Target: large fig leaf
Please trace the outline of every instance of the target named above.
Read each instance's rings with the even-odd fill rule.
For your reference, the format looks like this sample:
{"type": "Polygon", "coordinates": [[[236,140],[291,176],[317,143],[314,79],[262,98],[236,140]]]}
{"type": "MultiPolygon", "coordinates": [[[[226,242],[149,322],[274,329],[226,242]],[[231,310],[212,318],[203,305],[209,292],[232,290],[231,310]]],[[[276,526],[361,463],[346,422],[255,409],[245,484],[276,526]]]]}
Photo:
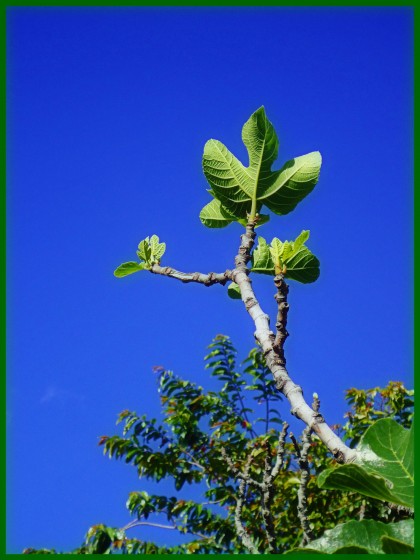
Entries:
{"type": "Polygon", "coordinates": [[[232,214],[223,206],[219,200],[214,199],[205,206],[204,206],[200,213],[200,219],[202,223],[208,227],[213,228],[220,228],[225,227],[234,221],[236,221],[238,218],[232,214]]]}
{"type": "Polygon", "coordinates": [[[410,519],[394,523],[387,524],[373,520],[351,521],[338,525],[332,529],[325,531],[322,537],[311,542],[308,546],[303,549],[295,549],[285,554],[301,552],[306,551],[306,552],[334,554],[349,552],[355,553],[382,554],[393,545],[395,550],[398,545],[406,552],[413,550],[412,548],[414,539],[414,521],[410,519]]]}
{"type": "Polygon", "coordinates": [[[333,469],[327,469],[318,476],[318,485],[322,488],[335,488],[350,491],[354,491],[367,496],[412,508],[414,504],[413,437],[414,437],[413,427],[409,430],[405,429],[392,419],[380,419],[368,428],[357,447],[358,452],[358,458],[356,463],[339,466],[333,469]]]}
{"type": "Polygon", "coordinates": [[[233,221],[246,220],[249,214],[254,215],[259,212],[263,204],[276,214],[286,214],[293,210],[300,200],[312,191],[318,179],[321,163],[320,152],[312,152],[289,161],[279,171],[272,171],[271,167],[278,155],[278,138],[272,125],[266,115],[264,107],[259,107],[245,124],[242,131],[242,139],[247,149],[249,158],[249,166],[245,167],[220,141],[212,139],[206,143],[203,156],[203,171],[211,187],[211,193],[219,203],[211,202],[203,208],[200,218],[204,225],[211,227],[223,227],[233,221]]]}
{"type": "Polygon", "coordinates": [[[309,231],[305,230],[293,241],[288,241],[282,242],[278,238],[274,238],[269,246],[264,238],[258,236],[258,244],[253,252],[252,261],[252,271],[263,274],[274,275],[282,272],[286,278],[292,279],[304,283],[314,282],[319,277],[320,271],[320,265],[319,261],[303,243],[309,238],[309,231]]]}

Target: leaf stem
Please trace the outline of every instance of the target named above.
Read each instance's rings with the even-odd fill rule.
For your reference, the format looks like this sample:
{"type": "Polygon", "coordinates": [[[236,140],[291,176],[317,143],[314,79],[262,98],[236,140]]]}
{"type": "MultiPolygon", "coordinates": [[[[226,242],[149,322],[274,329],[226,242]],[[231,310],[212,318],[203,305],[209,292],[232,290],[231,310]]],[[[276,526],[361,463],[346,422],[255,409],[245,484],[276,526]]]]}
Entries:
{"type": "Polygon", "coordinates": [[[251,210],[248,220],[251,221],[255,220],[256,216],[257,204],[257,198],[255,195],[252,199],[251,210]]]}

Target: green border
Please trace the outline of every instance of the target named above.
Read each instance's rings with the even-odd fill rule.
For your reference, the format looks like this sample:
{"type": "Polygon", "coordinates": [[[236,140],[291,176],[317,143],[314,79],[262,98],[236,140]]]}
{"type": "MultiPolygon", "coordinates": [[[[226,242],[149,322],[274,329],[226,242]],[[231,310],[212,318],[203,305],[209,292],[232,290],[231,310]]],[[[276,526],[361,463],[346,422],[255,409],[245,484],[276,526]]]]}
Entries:
{"type": "MultiPolygon", "coordinates": [[[[314,2],[306,1],[283,1],[243,2],[230,0],[224,1],[193,1],[171,2],[160,0],[141,2],[134,0],[124,0],[120,3],[109,0],[92,0],[88,1],[78,0],[46,0],[34,1],[17,0],[8,2],[0,2],[0,37],[4,37],[1,42],[0,59],[6,70],[6,15],[8,7],[70,7],[74,6],[121,7],[176,7],[193,6],[198,8],[206,6],[235,7],[246,7],[250,6],[263,7],[275,6],[284,7],[380,7],[412,7],[414,12],[414,92],[418,92],[417,61],[417,48],[420,40],[416,37],[415,30],[419,28],[419,11],[416,7],[414,1],[403,0],[391,2],[371,1],[358,1],[337,3],[333,1],[314,2]]],[[[6,71],[1,74],[1,91],[0,100],[2,107],[0,113],[1,140],[4,144],[4,148],[0,150],[0,167],[2,171],[0,208],[2,228],[2,239],[0,251],[0,255],[4,268],[4,272],[1,276],[2,305],[1,310],[1,324],[4,330],[4,341],[6,330],[6,163],[6,71]]],[[[0,552],[7,557],[16,558],[21,554],[6,554],[5,550],[6,536],[6,502],[4,498],[4,506],[2,510],[2,527],[0,552]]],[[[0,347],[0,357],[6,372],[6,346],[4,342],[0,347]]],[[[419,209],[419,198],[414,189],[414,217],[419,209]]],[[[6,493],[5,457],[2,463],[4,471],[2,486],[4,497],[6,493]]],[[[419,278],[417,262],[415,260],[414,271],[414,281],[419,278]]],[[[4,380],[4,410],[6,410],[6,374],[4,380]]],[[[414,249],[416,249],[418,228],[414,229],[414,249]]],[[[416,154],[416,130],[415,126],[413,153],[416,154]]],[[[401,558],[403,555],[387,555],[387,558],[401,558]]],[[[210,559],[221,555],[200,555],[210,559]]],[[[414,125],[417,120],[417,113],[414,107],[414,125]]],[[[417,329],[414,323],[414,342],[416,339],[417,329]]],[[[343,557],[352,559],[353,555],[339,555],[343,557]]],[[[417,297],[414,293],[415,311],[417,304],[417,297]]],[[[176,555],[180,557],[190,558],[190,555],[176,555]]],[[[416,174],[414,170],[414,186],[416,183],[416,174]]],[[[419,534],[416,527],[416,542],[419,534]]],[[[247,555],[247,557],[260,557],[256,555],[247,555]]],[[[381,559],[383,555],[372,555],[381,559]]],[[[48,557],[62,556],[54,555],[48,555],[48,557]]],[[[78,555],[66,554],[73,557],[78,555]]],[[[4,415],[4,428],[6,424],[4,415]]],[[[6,440],[4,429],[4,442],[6,440]]],[[[415,367],[418,359],[415,359],[415,367]]],[[[419,497],[415,504],[419,503],[419,497]]]]}

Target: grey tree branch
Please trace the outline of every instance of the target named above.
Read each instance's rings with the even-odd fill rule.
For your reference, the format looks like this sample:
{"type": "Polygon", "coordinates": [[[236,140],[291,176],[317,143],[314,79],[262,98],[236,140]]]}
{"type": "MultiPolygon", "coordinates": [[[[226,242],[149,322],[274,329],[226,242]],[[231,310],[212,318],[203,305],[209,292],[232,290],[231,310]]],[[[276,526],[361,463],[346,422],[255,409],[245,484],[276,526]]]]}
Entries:
{"type": "Polygon", "coordinates": [[[253,480],[249,473],[249,471],[252,461],[252,454],[249,455],[246,462],[243,473],[237,469],[223,447],[221,449],[221,453],[235,477],[240,480],[235,511],[235,525],[238,536],[247,550],[253,554],[259,554],[258,548],[255,545],[250,537],[247,533],[241,519],[243,506],[244,505],[246,490],[246,484],[252,482],[253,480]]]}
{"type": "Polygon", "coordinates": [[[276,534],[271,511],[275,492],[274,481],[278,474],[283,463],[285,448],[285,441],[289,425],[284,422],[278,441],[275,465],[272,467],[271,452],[271,446],[267,444],[264,468],[262,488],[262,514],[263,516],[267,541],[267,551],[271,554],[278,553],[276,545],[276,534]]]}
{"type": "Polygon", "coordinates": [[[304,546],[314,539],[314,535],[310,527],[308,517],[307,498],[306,493],[307,487],[310,477],[310,470],[307,458],[310,445],[310,440],[311,428],[307,426],[302,433],[302,449],[299,448],[299,445],[296,439],[292,433],[290,435],[298,456],[298,460],[300,469],[300,483],[298,493],[298,514],[303,532],[301,546],[304,546]]]}
{"type": "Polygon", "coordinates": [[[237,500],[237,505],[235,511],[235,524],[238,535],[241,539],[245,547],[251,552],[259,553],[247,534],[241,522],[241,516],[245,494],[246,485],[255,487],[260,492],[262,500],[262,508],[261,508],[267,542],[267,552],[271,554],[278,553],[276,546],[276,536],[274,524],[271,511],[275,492],[274,481],[279,473],[283,463],[285,448],[285,441],[289,425],[285,422],[280,433],[277,448],[275,464],[272,467],[271,448],[268,442],[265,447],[265,452],[263,476],[262,482],[256,480],[250,475],[249,471],[252,461],[252,453],[249,454],[243,472],[238,469],[228,455],[223,447],[221,449],[221,454],[226,461],[235,478],[240,481],[237,500]]]}
{"type": "Polygon", "coordinates": [[[199,272],[189,273],[181,272],[176,270],[171,267],[163,267],[157,264],[151,266],[150,272],[177,279],[184,283],[189,283],[194,282],[203,284],[206,286],[210,286],[217,283],[224,285],[231,279],[232,271],[227,269],[224,273],[216,273],[212,272],[205,274],[199,272]]]}
{"type": "Polygon", "coordinates": [[[256,220],[249,220],[245,232],[241,237],[241,242],[238,253],[235,259],[235,268],[232,273],[232,280],[239,286],[245,307],[253,320],[256,328],[254,335],[261,347],[268,367],[272,373],[278,389],[285,395],[291,406],[291,413],[300,419],[315,432],[334,456],[338,462],[345,463],[354,461],[358,453],[344,444],[341,440],[330,428],[320,414],[312,410],[304,399],[302,388],[293,382],[289,375],[284,363],[275,348],[276,337],[270,329],[269,316],[263,312],[253,290],[247,266],[254,243],[256,220]]]}
{"type": "Polygon", "coordinates": [[[249,476],[249,466],[247,471],[242,473],[234,464],[230,457],[228,456],[224,447],[221,447],[220,451],[223,458],[227,463],[235,478],[243,481],[249,485],[261,490],[263,489],[263,483],[256,480],[249,476]]]}
{"type": "Polygon", "coordinates": [[[278,311],[276,324],[277,334],[274,341],[273,346],[274,351],[276,352],[279,358],[279,362],[283,365],[285,365],[286,361],[284,353],[284,343],[289,334],[286,329],[289,306],[287,299],[289,288],[284,279],[283,274],[277,274],[274,279],[274,283],[277,289],[277,292],[274,297],[278,306],[278,311]]]}
{"type": "MultiPolygon", "coordinates": [[[[126,531],[132,528],[143,526],[147,526],[154,527],[162,529],[175,530],[179,530],[176,524],[171,525],[167,525],[158,523],[143,521],[137,520],[133,520],[122,528],[123,531],[126,531]]],[[[196,536],[202,539],[208,539],[210,538],[206,535],[188,530],[187,532],[192,535],[196,536]]]]}

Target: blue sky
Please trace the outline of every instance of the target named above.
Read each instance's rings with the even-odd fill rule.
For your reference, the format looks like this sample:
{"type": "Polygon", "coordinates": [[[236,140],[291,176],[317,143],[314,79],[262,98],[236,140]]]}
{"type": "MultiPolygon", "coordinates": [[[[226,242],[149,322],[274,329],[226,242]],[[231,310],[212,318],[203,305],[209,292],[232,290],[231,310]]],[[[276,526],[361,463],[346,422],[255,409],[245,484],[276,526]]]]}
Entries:
{"type": "MultiPolygon", "coordinates": [[[[111,273],[122,262],[134,259],[138,241],[156,232],[167,245],[164,263],[185,271],[222,271],[232,267],[242,228],[234,224],[223,230],[207,230],[198,219],[199,210],[210,200],[201,166],[202,147],[209,138],[219,139],[247,165],[241,134],[242,124],[262,104],[280,139],[279,166],[290,158],[318,149],[324,158],[319,184],[291,215],[272,218],[261,233],[266,237],[294,238],[303,228],[312,231],[309,246],[321,261],[321,276],[314,285],[290,283],[287,363],[292,378],[303,386],[306,396],[318,391],[328,423],[340,422],[345,410],[344,391],[351,386],[366,388],[400,379],[412,387],[412,254],[413,144],[412,9],[404,8],[15,8],[8,12],[8,415],[8,553],[18,553],[28,546],[69,550],[79,545],[88,527],[98,522],[121,527],[130,520],[124,506],[129,491],[152,488],[137,478],[133,468],[104,458],[97,437],[116,433],[116,414],[127,408],[156,417],[160,410],[153,365],[162,365],[209,388],[214,385],[203,368],[205,349],[217,333],[230,334],[242,357],[252,348],[254,327],[240,302],[230,300],[221,286],[188,285],[146,273],[118,280],[111,273]]],[[[269,277],[256,278],[254,285],[263,308],[275,317],[274,291],[269,277]]],[[[173,535],[155,534],[158,541],[170,543],[173,535]]],[[[290,418],[284,403],[283,417],[290,418]]]]}

